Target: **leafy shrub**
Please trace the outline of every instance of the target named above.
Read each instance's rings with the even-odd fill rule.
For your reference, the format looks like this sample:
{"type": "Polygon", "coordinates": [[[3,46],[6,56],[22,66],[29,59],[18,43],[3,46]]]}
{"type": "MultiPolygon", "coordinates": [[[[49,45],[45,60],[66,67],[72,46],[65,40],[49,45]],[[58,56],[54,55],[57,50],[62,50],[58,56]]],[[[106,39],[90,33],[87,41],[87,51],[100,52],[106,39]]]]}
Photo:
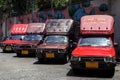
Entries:
{"type": "Polygon", "coordinates": [[[78,21],[80,21],[81,17],[87,15],[85,12],[86,11],[82,8],[81,8],[77,10],[73,16],[73,20],[78,21]]]}
{"type": "Polygon", "coordinates": [[[41,13],[40,11],[39,17],[45,20],[47,19],[47,16],[43,10],[41,13]]]}
{"type": "Polygon", "coordinates": [[[53,10],[49,10],[48,13],[48,17],[52,17],[53,16],[52,11],[53,10]]]}
{"type": "Polygon", "coordinates": [[[102,11],[107,11],[108,9],[108,5],[104,3],[100,5],[99,10],[102,11]]]}
{"type": "Polygon", "coordinates": [[[80,8],[80,4],[71,4],[68,9],[69,15],[70,16],[72,17],[76,11],[80,8]]]}
{"type": "Polygon", "coordinates": [[[85,7],[89,7],[90,5],[90,0],[83,0],[82,2],[82,6],[85,7]]]}
{"type": "Polygon", "coordinates": [[[89,14],[90,15],[95,15],[95,11],[94,8],[92,8],[89,14]]]}
{"type": "Polygon", "coordinates": [[[53,19],[64,19],[65,17],[62,13],[61,11],[58,11],[54,14],[53,19]]]}

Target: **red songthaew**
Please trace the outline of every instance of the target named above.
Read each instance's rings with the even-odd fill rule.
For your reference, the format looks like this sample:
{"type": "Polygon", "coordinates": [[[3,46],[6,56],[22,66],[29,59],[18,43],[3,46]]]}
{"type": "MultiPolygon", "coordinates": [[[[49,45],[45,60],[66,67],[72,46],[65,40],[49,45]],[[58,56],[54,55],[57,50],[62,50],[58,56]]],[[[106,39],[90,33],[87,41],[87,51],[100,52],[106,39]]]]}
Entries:
{"type": "Polygon", "coordinates": [[[17,44],[16,43],[16,47],[14,47],[15,53],[16,51],[17,56],[19,56],[19,57],[23,55],[35,55],[36,53],[36,49],[39,44],[41,44],[44,36],[45,23],[30,23],[29,22],[28,27],[26,31],[26,37],[25,35],[24,40],[17,44]]]}
{"type": "Polygon", "coordinates": [[[21,42],[21,41],[24,37],[26,35],[26,31],[28,26],[28,24],[14,24],[11,29],[10,36],[7,37],[7,39],[1,42],[0,43],[1,48],[3,49],[3,52],[9,52],[13,51],[14,44],[21,42]]]}
{"type": "Polygon", "coordinates": [[[71,66],[74,72],[77,69],[93,69],[102,70],[106,70],[107,74],[105,75],[109,75],[111,78],[114,75],[116,63],[116,55],[114,47],[114,18],[112,16],[106,15],[89,15],[81,18],[81,22],[80,26],[81,36],[77,44],[76,48],[72,51],[71,58],[71,66]]]}

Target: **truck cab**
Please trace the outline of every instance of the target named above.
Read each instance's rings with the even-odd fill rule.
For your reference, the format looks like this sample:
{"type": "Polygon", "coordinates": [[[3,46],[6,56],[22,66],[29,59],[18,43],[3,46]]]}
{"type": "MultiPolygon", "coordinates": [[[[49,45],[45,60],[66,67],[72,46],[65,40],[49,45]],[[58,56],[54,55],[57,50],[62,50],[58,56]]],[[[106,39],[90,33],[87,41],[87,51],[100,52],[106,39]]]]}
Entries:
{"type": "Polygon", "coordinates": [[[14,49],[18,57],[22,56],[23,55],[34,55],[34,57],[36,53],[36,49],[38,45],[42,43],[44,35],[44,33],[45,23],[29,23],[28,26],[26,33],[26,37],[25,35],[24,40],[17,44],[16,44],[14,49]]]}
{"type": "Polygon", "coordinates": [[[85,16],[81,18],[81,22],[80,29],[82,35],[81,36],[77,44],[76,48],[72,51],[71,58],[70,63],[71,61],[71,67],[73,71],[75,71],[79,69],[86,69],[101,70],[105,70],[107,75],[110,77],[112,77],[114,75],[116,63],[116,55],[114,47],[114,18],[112,16],[108,15],[88,15],[90,16],[85,16]]]}
{"type": "Polygon", "coordinates": [[[73,30],[75,27],[73,29],[73,20],[71,19],[48,19],[46,22],[45,35],[46,35],[42,44],[39,45],[37,49],[37,55],[36,55],[38,59],[38,61],[41,61],[39,62],[46,60],[60,60],[64,62],[67,62],[71,54],[72,46],[71,48],[72,44],[73,34],[73,30]]]}
{"type": "Polygon", "coordinates": [[[28,24],[14,24],[11,29],[10,36],[7,37],[7,39],[1,42],[0,41],[0,45],[3,50],[3,52],[13,52],[14,50],[13,49],[15,44],[21,42],[22,39],[23,41],[25,34],[26,36],[26,30],[28,26],[28,24]]]}

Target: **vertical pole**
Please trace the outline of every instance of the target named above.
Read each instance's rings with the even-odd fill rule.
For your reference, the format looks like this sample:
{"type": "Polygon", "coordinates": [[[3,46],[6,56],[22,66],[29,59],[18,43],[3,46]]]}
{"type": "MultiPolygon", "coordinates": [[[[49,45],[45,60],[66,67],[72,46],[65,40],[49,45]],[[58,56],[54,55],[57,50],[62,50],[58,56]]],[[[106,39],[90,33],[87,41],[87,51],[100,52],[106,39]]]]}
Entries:
{"type": "Polygon", "coordinates": [[[51,3],[51,8],[53,15],[54,13],[54,9],[53,4],[54,6],[53,2],[54,4],[54,0],[52,0],[51,3]]]}
{"type": "Polygon", "coordinates": [[[69,0],[69,6],[71,4],[71,0],[69,0]]]}
{"type": "Polygon", "coordinates": [[[111,14],[112,4],[112,0],[108,0],[108,4],[109,8],[108,11],[109,9],[108,13],[111,14]]]}
{"type": "Polygon", "coordinates": [[[53,1],[55,0],[52,0],[51,3],[51,9],[53,9],[53,1]]]}
{"type": "Polygon", "coordinates": [[[34,0],[32,0],[32,18],[34,18],[34,0]]]}

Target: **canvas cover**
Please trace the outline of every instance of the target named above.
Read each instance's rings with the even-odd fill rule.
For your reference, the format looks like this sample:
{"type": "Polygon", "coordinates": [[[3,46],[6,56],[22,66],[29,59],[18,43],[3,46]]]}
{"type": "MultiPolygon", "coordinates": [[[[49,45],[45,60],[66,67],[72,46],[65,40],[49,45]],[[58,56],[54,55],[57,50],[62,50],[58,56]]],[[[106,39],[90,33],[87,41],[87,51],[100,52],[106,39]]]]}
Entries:
{"type": "Polygon", "coordinates": [[[12,26],[11,33],[12,34],[26,34],[26,29],[27,31],[28,24],[15,24],[12,26]]]}
{"type": "Polygon", "coordinates": [[[104,34],[102,35],[106,34],[104,35],[109,35],[113,33],[114,33],[114,18],[112,16],[106,15],[87,15],[89,16],[85,16],[81,18],[80,30],[82,34],[104,34]]]}
{"type": "Polygon", "coordinates": [[[71,19],[48,19],[46,22],[46,34],[68,34],[73,24],[73,20],[71,19]]]}
{"type": "Polygon", "coordinates": [[[30,33],[37,34],[43,33],[45,28],[45,23],[29,23],[28,26],[26,33],[30,33]]]}

